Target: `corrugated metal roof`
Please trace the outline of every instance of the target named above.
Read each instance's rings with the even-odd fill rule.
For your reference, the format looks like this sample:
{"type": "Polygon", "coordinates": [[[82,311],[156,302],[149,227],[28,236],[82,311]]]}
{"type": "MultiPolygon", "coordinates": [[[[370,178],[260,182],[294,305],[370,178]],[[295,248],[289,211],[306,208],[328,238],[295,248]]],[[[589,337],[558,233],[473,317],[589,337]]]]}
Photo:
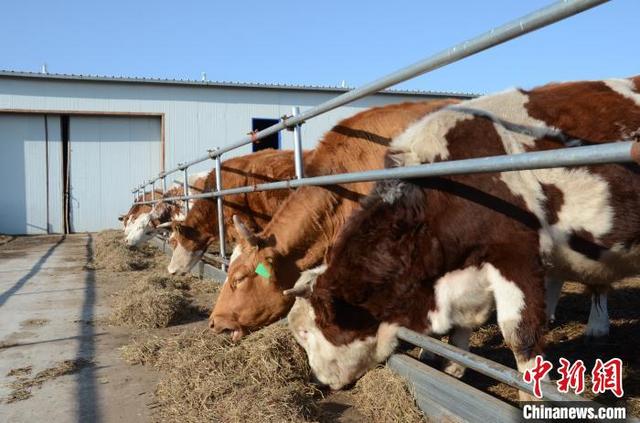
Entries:
{"type": "MultiPolygon", "coordinates": [[[[301,85],[270,83],[222,81],[203,81],[184,79],[170,79],[139,77],[101,75],[64,74],[60,73],[43,73],[7,70],[0,70],[0,77],[59,80],[66,80],[100,82],[138,83],[143,84],[156,84],[179,85],[220,88],[272,89],[287,90],[310,91],[346,92],[354,88],[350,87],[307,85],[301,85]]],[[[457,92],[452,92],[417,90],[402,90],[386,89],[379,94],[409,95],[414,96],[468,98],[477,96],[480,94],[457,92]]]]}

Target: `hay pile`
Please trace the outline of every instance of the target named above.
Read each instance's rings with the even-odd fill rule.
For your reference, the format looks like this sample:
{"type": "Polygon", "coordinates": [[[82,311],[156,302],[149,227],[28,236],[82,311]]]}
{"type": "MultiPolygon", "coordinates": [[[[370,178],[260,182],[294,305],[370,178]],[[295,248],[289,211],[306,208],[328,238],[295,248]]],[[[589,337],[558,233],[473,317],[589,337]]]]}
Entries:
{"type": "Polygon", "coordinates": [[[235,345],[225,336],[213,336],[207,331],[189,330],[172,337],[161,339],[153,337],[144,342],[138,342],[122,349],[122,355],[130,363],[144,363],[152,365],[164,373],[156,390],[162,420],[179,420],[189,422],[216,421],[265,421],[294,422],[316,420],[318,413],[317,401],[321,396],[320,392],[309,383],[310,373],[305,353],[295,342],[284,324],[275,324],[245,338],[235,345]]]}
{"type": "Polygon", "coordinates": [[[113,300],[112,313],[108,320],[111,325],[126,326],[142,329],[163,328],[176,323],[205,315],[206,310],[192,305],[190,291],[192,286],[199,291],[214,291],[213,284],[199,281],[196,277],[177,277],[165,275],[158,273],[151,273],[127,287],[113,300]]]}
{"type": "Polygon", "coordinates": [[[16,380],[8,384],[12,391],[5,400],[6,404],[27,399],[31,397],[33,388],[38,388],[47,381],[55,379],[61,376],[72,374],[77,372],[86,367],[94,365],[92,362],[83,358],[78,358],[73,360],[66,360],[58,363],[54,366],[46,369],[38,373],[32,378],[29,377],[32,370],[31,366],[11,370],[6,376],[17,378],[16,380]]]}
{"type": "Polygon", "coordinates": [[[413,396],[403,379],[395,374],[389,369],[385,367],[378,367],[365,374],[356,384],[351,394],[355,408],[369,421],[384,422],[403,422],[420,423],[426,421],[423,414],[417,407],[413,396]]]}
{"type": "Polygon", "coordinates": [[[94,243],[94,255],[92,261],[87,267],[96,270],[98,269],[116,272],[135,271],[151,268],[162,255],[160,251],[148,245],[140,247],[129,247],[125,244],[123,231],[119,230],[107,230],[99,233],[95,236],[94,243]]]}

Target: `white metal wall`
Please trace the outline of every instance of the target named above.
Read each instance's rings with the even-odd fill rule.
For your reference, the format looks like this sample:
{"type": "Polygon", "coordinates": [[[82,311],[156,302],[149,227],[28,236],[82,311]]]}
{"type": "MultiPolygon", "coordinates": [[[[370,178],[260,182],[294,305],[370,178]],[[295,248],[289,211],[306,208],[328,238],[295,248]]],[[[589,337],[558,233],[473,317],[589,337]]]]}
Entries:
{"type": "Polygon", "coordinates": [[[60,156],[57,150],[60,146],[55,140],[59,140],[59,118],[55,116],[47,116],[36,114],[0,114],[0,179],[3,189],[3,194],[0,198],[0,233],[11,234],[41,234],[49,232],[59,232],[61,228],[61,197],[58,190],[58,200],[51,198],[47,205],[48,182],[52,190],[59,187],[61,173],[60,156]],[[47,133],[53,139],[47,147],[47,133]],[[46,172],[49,168],[49,178],[46,172]]]}
{"type": "MultiPolygon", "coordinates": [[[[291,114],[291,106],[300,106],[302,111],[336,96],[336,92],[180,85],[84,81],[79,80],[27,79],[0,77],[0,109],[27,109],[81,112],[132,112],[164,114],[166,168],[173,168],[176,164],[202,155],[206,150],[238,140],[251,130],[251,118],[278,118],[285,114],[291,114]]],[[[379,94],[365,98],[316,118],[303,125],[303,148],[313,148],[322,135],[341,119],[373,106],[410,101],[422,101],[436,98],[427,95],[379,94]]],[[[282,135],[282,149],[291,149],[293,144],[292,133],[285,131],[282,135]]],[[[229,156],[251,153],[251,146],[246,146],[233,152],[229,156]]],[[[211,168],[211,163],[203,163],[193,168],[194,172],[211,168]]],[[[153,175],[145,175],[143,179],[147,179],[153,175]]]]}
{"type": "Polygon", "coordinates": [[[161,168],[161,135],[160,118],[142,117],[71,116],[69,124],[70,168],[70,228],[72,232],[96,231],[120,227],[117,217],[130,207],[132,200],[131,187],[141,180],[158,173],[161,168]]]}

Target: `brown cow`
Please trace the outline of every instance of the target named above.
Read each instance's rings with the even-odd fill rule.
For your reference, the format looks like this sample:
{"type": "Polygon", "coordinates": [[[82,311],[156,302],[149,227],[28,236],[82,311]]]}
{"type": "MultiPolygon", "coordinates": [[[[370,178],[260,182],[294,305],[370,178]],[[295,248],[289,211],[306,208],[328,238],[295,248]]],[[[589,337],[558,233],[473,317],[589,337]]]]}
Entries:
{"type": "MultiPolygon", "coordinates": [[[[292,287],[302,271],[313,267],[321,263],[328,247],[348,216],[358,207],[358,201],[371,190],[372,182],[323,187],[303,186],[289,197],[262,232],[256,236],[241,226],[237,229],[247,237],[234,250],[226,282],[223,286],[209,321],[214,332],[231,331],[235,340],[250,331],[271,323],[285,316],[293,303],[292,299],[281,294],[283,290],[292,287]],[[269,268],[270,278],[265,278],[255,273],[259,264],[269,268]]],[[[370,109],[340,122],[327,133],[317,146],[314,157],[305,169],[306,176],[312,176],[361,171],[382,168],[385,151],[391,139],[423,116],[446,105],[453,104],[453,99],[427,102],[398,104],[370,109]]]]}
{"type": "MultiPolygon", "coordinates": [[[[171,274],[183,274],[188,272],[200,259],[209,245],[218,241],[218,222],[216,198],[206,198],[195,201],[184,221],[170,223],[173,233],[170,242],[174,250],[168,270],[171,274]]],[[[290,179],[295,176],[295,171],[292,151],[283,151],[268,149],[256,153],[226,160],[222,165],[222,188],[231,188],[290,179]]],[[[234,242],[237,238],[232,219],[233,215],[240,216],[251,229],[258,230],[265,226],[270,220],[272,215],[292,191],[282,190],[274,190],[254,193],[232,195],[224,197],[223,210],[229,241],[234,242]]],[[[216,190],[215,175],[212,171],[205,182],[205,191],[216,190]]],[[[304,152],[304,159],[308,160],[314,151],[304,152]]]]}
{"type": "MultiPolygon", "coordinates": [[[[137,202],[144,201],[148,201],[152,200],[152,196],[151,191],[142,195],[138,195],[134,203],[126,213],[122,214],[117,219],[122,222],[123,226],[123,231],[127,234],[130,229],[130,225],[137,217],[143,213],[147,213],[151,211],[153,205],[147,204],[136,204],[137,202]]],[[[162,192],[157,190],[156,189],[155,194],[156,198],[162,197],[162,192]]]]}
{"type": "MultiPolygon", "coordinates": [[[[289,315],[289,324],[298,342],[307,350],[310,364],[319,380],[337,389],[349,384],[377,363],[387,358],[395,348],[397,327],[402,326],[424,333],[451,333],[453,343],[466,349],[471,331],[485,322],[495,306],[499,326],[517,361],[518,371],[530,369],[537,354],[541,354],[545,326],[544,274],[601,287],[640,271],[640,165],[605,165],[427,178],[408,181],[393,180],[380,182],[359,213],[352,215],[331,251],[327,267],[305,275],[291,292],[300,295],[289,315]]],[[[408,166],[429,162],[516,153],[637,138],[640,128],[640,78],[628,79],[551,84],[531,91],[512,90],[450,106],[421,120],[393,141],[387,163],[392,166],[408,166]]],[[[459,376],[463,369],[451,364],[448,371],[459,376]]]]}
{"type": "MultiPolygon", "coordinates": [[[[159,230],[161,224],[175,220],[183,220],[185,215],[181,212],[184,206],[183,201],[179,200],[175,201],[163,201],[153,204],[134,205],[131,210],[135,209],[129,218],[128,224],[125,228],[125,232],[126,236],[125,241],[129,246],[138,246],[150,240],[159,230]]],[[[189,181],[190,193],[194,194],[203,192],[206,179],[209,172],[206,171],[195,174],[189,176],[189,181]]],[[[176,182],[164,195],[156,193],[155,199],[182,196],[184,193],[183,183],[176,182]]],[[[149,192],[145,201],[152,199],[149,192]]]]}

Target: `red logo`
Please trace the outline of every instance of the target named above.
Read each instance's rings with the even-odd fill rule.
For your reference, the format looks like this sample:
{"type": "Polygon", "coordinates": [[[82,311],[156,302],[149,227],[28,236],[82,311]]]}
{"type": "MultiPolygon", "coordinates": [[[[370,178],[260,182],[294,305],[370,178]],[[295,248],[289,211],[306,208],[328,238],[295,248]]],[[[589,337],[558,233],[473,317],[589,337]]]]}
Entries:
{"type": "Polygon", "coordinates": [[[556,383],[558,387],[558,392],[567,393],[571,388],[577,394],[581,394],[584,390],[584,377],[586,368],[582,360],[578,360],[572,364],[567,360],[563,358],[560,358],[561,365],[557,370],[561,377],[556,383]]]}
{"type": "Polygon", "coordinates": [[[553,367],[552,363],[543,359],[539,354],[535,359],[534,367],[525,371],[523,376],[525,383],[533,383],[533,392],[536,397],[540,399],[542,398],[542,394],[541,389],[540,382],[550,371],[553,367]]]}
{"type": "MultiPolygon", "coordinates": [[[[600,394],[610,390],[616,397],[621,398],[624,393],[622,383],[622,360],[618,358],[614,358],[604,363],[601,359],[597,359],[591,372],[592,381],[593,383],[592,390],[594,394],[600,394]]],[[[577,360],[573,364],[568,360],[564,358],[559,358],[560,366],[557,370],[560,375],[560,379],[556,381],[557,388],[558,392],[567,393],[571,390],[576,394],[580,394],[584,392],[586,367],[582,360],[577,360]]],[[[553,364],[543,359],[543,357],[538,355],[535,359],[533,367],[525,371],[523,375],[523,379],[526,383],[533,384],[533,393],[537,398],[542,399],[541,382],[553,368],[553,364]]]]}
{"type": "Polygon", "coordinates": [[[622,360],[618,358],[614,358],[604,363],[603,363],[601,359],[596,359],[592,374],[593,385],[592,389],[594,394],[603,393],[609,389],[616,397],[621,398],[624,393],[622,385],[622,360]]]}

